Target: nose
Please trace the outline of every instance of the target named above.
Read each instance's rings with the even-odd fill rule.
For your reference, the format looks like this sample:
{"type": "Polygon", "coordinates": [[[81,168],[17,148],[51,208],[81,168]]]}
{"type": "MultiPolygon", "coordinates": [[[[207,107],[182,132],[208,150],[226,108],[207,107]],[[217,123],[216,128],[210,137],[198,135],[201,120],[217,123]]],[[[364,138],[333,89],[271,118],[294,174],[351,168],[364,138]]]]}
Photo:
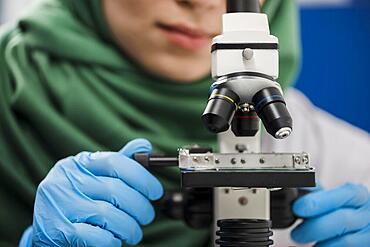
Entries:
{"type": "Polygon", "coordinates": [[[214,9],[218,8],[223,7],[226,5],[226,0],[176,0],[178,4],[183,6],[186,7],[193,8],[210,9],[214,9]]]}

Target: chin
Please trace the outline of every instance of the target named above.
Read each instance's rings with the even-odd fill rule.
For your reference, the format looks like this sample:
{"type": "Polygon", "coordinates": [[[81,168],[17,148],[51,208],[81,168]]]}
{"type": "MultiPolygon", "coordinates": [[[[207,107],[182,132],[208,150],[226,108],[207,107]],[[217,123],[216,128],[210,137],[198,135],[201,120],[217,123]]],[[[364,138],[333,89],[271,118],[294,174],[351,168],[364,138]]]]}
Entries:
{"type": "MultiPolygon", "coordinates": [[[[185,70],[180,70],[177,68],[172,70],[168,68],[161,68],[163,69],[158,69],[153,73],[158,76],[169,80],[172,81],[180,83],[192,83],[200,80],[205,78],[210,75],[210,70],[208,69],[203,71],[195,71],[193,70],[189,71],[189,69],[185,70]]],[[[195,69],[199,70],[199,68],[195,69]]]]}
{"type": "Polygon", "coordinates": [[[148,71],[155,75],[166,79],[180,83],[190,83],[198,81],[205,78],[210,75],[211,69],[210,64],[208,58],[206,63],[200,63],[198,59],[198,61],[190,61],[180,62],[178,59],[174,61],[158,61],[150,66],[146,66],[148,71]]]}

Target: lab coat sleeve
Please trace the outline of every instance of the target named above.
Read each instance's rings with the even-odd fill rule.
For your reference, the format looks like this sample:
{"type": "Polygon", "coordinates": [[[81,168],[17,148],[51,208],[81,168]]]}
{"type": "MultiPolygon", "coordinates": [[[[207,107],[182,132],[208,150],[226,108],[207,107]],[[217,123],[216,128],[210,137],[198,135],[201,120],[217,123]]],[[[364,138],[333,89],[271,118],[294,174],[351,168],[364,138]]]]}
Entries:
{"type": "Polygon", "coordinates": [[[263,135],[263,150],[269,152],[273,151],[278,152],[308,152],[311,157],[311,164],[316,168],[317,179],[324,188],[331,188],[347,182],[360,183],[366,185],[370,190],[370,134],[359,129],[341,120],[314,106],[302,93],[295,89],[289,89],[285,95],[287,104],[293,118],[294,128],[292,135],[285,140],[276,140],[266,134],[263,135]]]}

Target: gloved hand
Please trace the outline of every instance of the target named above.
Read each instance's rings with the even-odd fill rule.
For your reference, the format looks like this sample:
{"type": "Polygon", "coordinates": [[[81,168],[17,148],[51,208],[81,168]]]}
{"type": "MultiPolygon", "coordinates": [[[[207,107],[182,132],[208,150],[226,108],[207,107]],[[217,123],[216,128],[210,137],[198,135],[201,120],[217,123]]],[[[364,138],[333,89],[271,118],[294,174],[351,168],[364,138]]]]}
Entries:
{"type": "Polygon", "coordinates": [[[130,158],[136,152],[151,152],[151,144],[147,141],[140,138],[129,143],[119,152],[99,152],[93,153],[83,152],[75,156],[66,158],[58,162],[40,184],[37,191],[34,209],[34,215],[32,231],[26,232],[23,238],[32,237],[32,241],[26,241],[22,239],[21,243],[30,243],[34,246],[113,246],[120,247],[123,242],[129,244],[136,244],[140,242],[143,235],[140,225],[147,225],[154,219],[155,213],[150,201],[158,199],[163,195],[163,189],[159,181],[143,167],[130,158]]]}
{"type": "Polygon", "coordinates": [[[331,190],[322,190],[311,193],[297,200],[293,206],[293,212],[298,216],[304,218],[303,223],[296,227],[292,232],[292,239],[299,243],[307,243],[316,242],[315,247],[359,247],[370,246],[370,198],[368,190],[363,186],[349,183],[331,190]]]}

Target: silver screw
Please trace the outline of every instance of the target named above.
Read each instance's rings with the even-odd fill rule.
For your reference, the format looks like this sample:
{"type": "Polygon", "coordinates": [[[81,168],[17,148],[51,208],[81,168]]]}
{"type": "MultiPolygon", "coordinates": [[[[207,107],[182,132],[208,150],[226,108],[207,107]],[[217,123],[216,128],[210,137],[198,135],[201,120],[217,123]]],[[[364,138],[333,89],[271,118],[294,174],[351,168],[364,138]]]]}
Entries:
{"type": "Polygon", "coordinates": [[[242,112],[249,112],[250,110],[250,105],[247,103],[243,103],[245,104],[240,105],[240,108],[242,112]]]}
{"type": "Polygon", "coordinates": [[[301,164],[301,158],[299,156],[295,156],[294,158],[294,162],[297,164],[301,164]]]}
{"type": "Polygon", "coordinates": [[[245,206],[248,204],[248,198],[246,197],[240,197],[239,200],[238,199],[240,205],[245,206]]]}
{"type": "Polygon", "coordinates": [[[176,202],[182,202],[183,201],[183,197],[182,193],[174,193],[173,196],[173,201],[176,202]]]}
{"type": "Polygon", "coordinates": [[[309,162],[309,158],[307,154],[306,154],[302,157],[302,161],[304,164],[308,164],[309,162]]]}
{"type": "Polygon", "coordinates": [[[244,58],[244,59],[249,60],[251,60],[252,59],[254,55],[254,51],[252,49],[248,48],[244,49],[242,54],[244,58]]]}
{"type": "Polygon", "coordinates": [[[243,152],[247,151],[247,146],[243,144],[237,144],[236,143],[235,148],[239,153],[243,153],[243,152]]]}

